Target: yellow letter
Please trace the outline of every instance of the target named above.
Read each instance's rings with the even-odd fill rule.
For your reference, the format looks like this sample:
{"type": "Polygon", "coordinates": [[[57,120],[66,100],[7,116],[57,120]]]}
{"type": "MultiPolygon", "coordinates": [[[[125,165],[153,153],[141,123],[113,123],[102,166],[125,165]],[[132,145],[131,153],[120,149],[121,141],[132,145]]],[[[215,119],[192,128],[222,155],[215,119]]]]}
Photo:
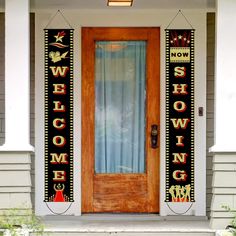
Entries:
{"type": "Polygon", "coordinates": [[[175,119],[177,118],[174,118],[172,119],[171,120],[175,129],[180,129],[178,128],[185,129],[186,129],[189,121],[191,120],[187,118],[181,118],[175,119]]]}
{"type": "Polygon", "coordinates": [[[179,112],[184,112],[187,108],[187,107],[185,103],[186,102],[180,101],[176,101],[173,105],[174,109],[179,112]]]}
{"type": "Polygon", "coordinates": [[[55,128],[60,130],[65,128],[66,127],[65,120],[64,118],[55,118],[53,121],[53,125],[55,128]]]}
{"type": "Polygon", "coordinates": [[[67,159],[68,155],[67,153],[60,153],[60,155],[59,155],[56,153],[50,153],[50,154],[52,158],[50,162],[52,164],[62,164],[60,163],[64,164],[68,164],[68,163],[67,159]]]}
{"type": "Polygon", "coordinates": [[[54,174],[53,181],[64,181],[62,182],[66,181],[66,172],[64,171],[53,171],[54,174]]]}
{"type": "Polygon", "coordinates": [[[184,146],[183,140],[184,138],[184,136],[176,136],[177,140],[176,146],[184,146]]]}
{"type": "Polygon", "coordinates": [[[188,86],[187,84],[173,84],[174,90],[172,93],[175,95],[187,95],[188,93],[186,90],[188,86]]]}
{"type": "Polygon", "coordinates": [[[60,67],[62,66],[54,67],[56,66],[51,66],[50,68],[52,72],[53,76],[58,77],[59,77],[60,74],[61,77],[65,77],[67,72],[69,69],[69,67],[65,66],[60,67]]]}
{"type": "Polygon", "coordinates": [[[53,101],[53,102],[55,106],[53,110],[55,112],[65,112],[65,106],[63,105],[62,104],[60,101],[53,101]]]}
{"type": "Polygon", "coordinates": [[[62,136],[54,136],[53,139],[53,144],[58,147],[61,147],[65,145],[66,143],[66,139],[62,136]]]}
{"type": "Polygon", "coordinates": [[[184,78],[186,74],[186,68],[184,67],[175,67],[174,70],[174,76],[177,78],[184,78]]]}
{"type": "Polygon", "coordinates": [[[186,159],[188,155],[187,153],[173,153],[172,155],[174,156],[174,160],[172,162],[176,164],[180,164],[181,163],[185,164],[186,163],[186,159]]]}
{"type": "Polygon", "coordinates": [[[53,94],[59,95],[63,95],[66,94],[66,85],[64,84],[53,84],[54,90],[53,89],[53,94]]]}
{"type": "Polygon", "coordinates": [[[175,170],[172,175],[175,180],[180,181],[186,181],[187,177],[187,175],[185,171],[183,170],[175,170]]]}

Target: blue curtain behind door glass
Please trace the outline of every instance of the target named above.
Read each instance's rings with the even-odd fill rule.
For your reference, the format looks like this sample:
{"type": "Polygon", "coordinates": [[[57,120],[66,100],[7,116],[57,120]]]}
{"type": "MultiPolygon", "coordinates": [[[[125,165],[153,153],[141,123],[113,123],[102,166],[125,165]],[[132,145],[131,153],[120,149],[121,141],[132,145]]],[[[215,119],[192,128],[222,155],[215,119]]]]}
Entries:
{"type": "Polygon", "coordinates": [[[145,101],[146,53],[146,41],[100,41],[96,43],[96,64],[95,68],[96,86],[95,127],[95,173],[141,173],[145,172],[146,161],[145,160],[145,101]]]}

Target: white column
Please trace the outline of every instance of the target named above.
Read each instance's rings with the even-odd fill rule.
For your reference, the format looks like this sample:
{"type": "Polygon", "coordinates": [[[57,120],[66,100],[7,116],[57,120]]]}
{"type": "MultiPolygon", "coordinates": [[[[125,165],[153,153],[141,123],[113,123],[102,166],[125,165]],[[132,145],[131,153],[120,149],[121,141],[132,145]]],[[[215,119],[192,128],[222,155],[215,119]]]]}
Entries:
{"type": "Polygon", "coordinates": [[[5,144],[0,149],[0,150],[19,151],[30,151],[34,149],[30,145],[30,50],[30,42],[29,13],[29,0],[6,0],[5,3],[5,144]]]}
{"type": "Polygon", "coordinates": [[[236,32],[234,28],[234,25],[236,21],[236,16],[235,12],[236,8],[236,0],[217,0],[216,30],[216,62],[215,66],[216,70],[215,86],[216,86],[215,92],[216,100],[215,106],[216,110],[215,119],[216,119],[215,128],[215,144],[211,151],[217,152],[220,151],[232,152],[236,151],[236,145],[235,141],[236,129],[235,121],[236,117],[236,71],[235,73],[236,65],[236,56],[235,58],[236,50],[236,32]]]}
{"type": "Polygon", "coordinates": [[[236,143],[235,139],[236,129],[235,121],[236,117],[236,62],[235,58],[236,50],[236,46],[235,42],[236,38],[236,32],[234,29],[234,25],[236,21],[236,16],[235,12],[236,8],[236,0],[217,0],[216,29],[216,41],[215,86],[215,144],[210,150],[214,152],[213,163],[212,201],[211,208],[211,219],[210,224],[212,228],[222,229],[229,225],[232,219],[232,215],[224,211],[221,206],[223,204],[227,204],[233,209],[235,205],[236,194],[236,185],[234,180],[236,176],[236,143]]]}

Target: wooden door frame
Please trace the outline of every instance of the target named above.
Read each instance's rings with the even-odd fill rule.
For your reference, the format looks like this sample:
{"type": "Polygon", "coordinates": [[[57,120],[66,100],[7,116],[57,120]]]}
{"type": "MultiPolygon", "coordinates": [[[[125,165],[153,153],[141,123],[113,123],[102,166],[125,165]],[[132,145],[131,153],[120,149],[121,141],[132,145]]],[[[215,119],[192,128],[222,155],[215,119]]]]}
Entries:
{"type": "MultiPolygon", "coordinates": [[[[152,45],[151,50],[147,50],[147,64],[150,64],[146,71],[147,83],[146,81],[147,90],[152,86],[156,86],[159,91],[158,98],[150,104],[152,105],[146,107],[146,123],[150,125],[146,125],[146,149],[147,155],[150,154],[158,158],[155,165],[151,168],[157,171],[147,172],[147,179],[150,193],[148,197],[150,201],[155,197],[156,206],[150,206],[149,212],[152,212],[152,209],[159,209],[160,188],[160,154],[159,149],[151,149],[150,144],[151,140],[149,135],[151,129],[150,124],[157,124],[160,128],[160,29],[156,27],[137,27],[133,28],[125,27],[86,27],[82,29],[82,212],[90,212],[93,207],[93,194],[94,188],[93,184],[94,170],[94,157],[95,153],[94,149],[95,121],[94,117],[95,113],[95,93],[93,84],[94,82],[95,67],[94,69],[95,53],[91,55],[91,50],[95,50],[95,41],[114,40],[114,35],[117,41],[130,40],[146,40],[153,42],[147,45],[148,48],[152,45]],[[159,112],[159,116],[157,117],[150,112],[148,112],[155,109],[159,112]],[[157,78],[151,82],[148,78],[151,76],[157,78]],[[157,188],[152,187],[158,184],[157,188]],[[88,174],[88,169],[92,170],[88,174]],[[83,178],[86,174],[87,178],[83,178]],[[158,52],[158,57],[155,56],[158,52]]],[[[146,99],[148,100],[155,96],[151,93],[147,93],[146,99]]],[[[147,159],[147,169],[150,164],[147,159]]],[[[158,143],[158,147],[160,147],[160,137],[158,143]]]]}

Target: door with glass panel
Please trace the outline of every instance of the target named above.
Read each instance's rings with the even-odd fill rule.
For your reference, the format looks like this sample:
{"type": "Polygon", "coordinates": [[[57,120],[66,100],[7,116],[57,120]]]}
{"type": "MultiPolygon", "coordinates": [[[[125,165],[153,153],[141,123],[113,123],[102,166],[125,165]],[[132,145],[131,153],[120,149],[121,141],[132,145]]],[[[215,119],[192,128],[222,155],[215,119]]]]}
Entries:
{"type": "Polygon", "coordinates": [[[160,41],[159,28],[125,28],[87,27],[82,29],[82,212],[112,212],[116,213],[123,212],[143,213],[159,212],[159,154],[160,112],[160,59],[160,41]]]}

